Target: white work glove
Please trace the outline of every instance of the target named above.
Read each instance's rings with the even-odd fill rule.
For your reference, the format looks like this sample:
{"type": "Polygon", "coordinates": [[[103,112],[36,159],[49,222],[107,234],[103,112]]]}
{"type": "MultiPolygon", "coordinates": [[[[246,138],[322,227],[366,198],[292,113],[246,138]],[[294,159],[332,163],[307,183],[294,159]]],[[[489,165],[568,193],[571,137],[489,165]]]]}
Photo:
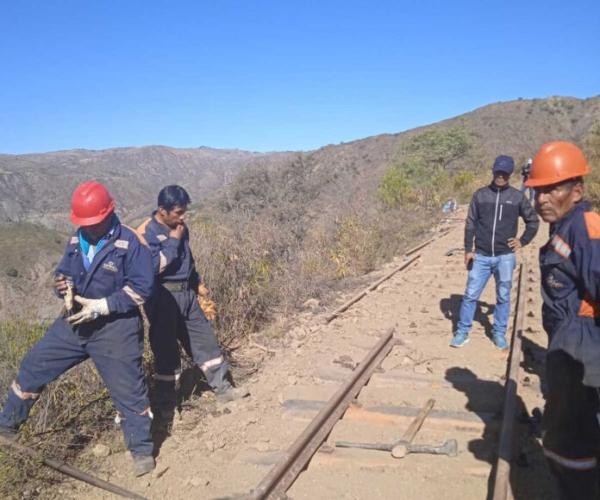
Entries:
{"type": "Polygon", "coordinates": [[[101,316],[109,315],[109,310],[107,300],[106,298],[96,299],[89,299],[76,295],[74,298],[75,301],[82,305],[81,311],[66,318],[67,322],[73,325],[78,325],[82,323],[94,320],[101,316]]]}

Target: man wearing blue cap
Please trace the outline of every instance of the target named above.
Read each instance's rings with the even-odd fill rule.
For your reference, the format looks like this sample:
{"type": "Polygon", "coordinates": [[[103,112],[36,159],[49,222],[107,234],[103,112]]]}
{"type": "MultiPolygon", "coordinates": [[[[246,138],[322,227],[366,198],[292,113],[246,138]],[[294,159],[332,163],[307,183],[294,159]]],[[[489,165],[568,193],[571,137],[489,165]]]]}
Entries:
{"type": "Polygon", "coordinates": [[[493,180],[489,185],[476,191],[470,204],[466,221],[464,242],[465,254],[465,265],[469,271],[467,283],[460,310],[460,318],[450,346],[459,348],[467,343],[478,300],[492,274],[496,283],[496,305],[494,309],[493,340],[497,349],[506,350],[508,346],[505,336],[510,312],[510,295],[512,284],[512,275],[516,264],[515,251],[530,242],[536,235],[539,224],[538,216],[522,192],[509,185],[509,179],[514,170],[514,162],[513,157],[502,155],[495,159],[493,167],[493,180]],[[516,238],[519,216],[525,221],[525,229],[521,238],[516,238]]]}

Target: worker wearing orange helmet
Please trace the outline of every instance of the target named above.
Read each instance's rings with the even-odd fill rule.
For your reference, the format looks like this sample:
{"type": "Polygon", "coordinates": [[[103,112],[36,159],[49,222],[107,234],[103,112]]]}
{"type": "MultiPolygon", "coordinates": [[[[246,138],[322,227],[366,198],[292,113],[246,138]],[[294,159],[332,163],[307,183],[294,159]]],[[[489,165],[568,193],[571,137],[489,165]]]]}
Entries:
{"type": "Polygon", "coordinates": [[[121,423],[125,441],[133,457],[136,476],[144,474],[154,469],[153,446],[150,430],[152,416],[142,363],[143,347],[143,326],[138,308],[151,296],[154,281],[152,259],[149,249],[142,243],[134,231],[122,225],[114,213],[115,202],[104,185],[90,180],[78,186],[73,193],[71,205],[71,221],[79,228],[69,241],[64,254],[56,269],[55,287],[57,295],[65,297],[66,312],[56,319],[40,340],[23,359],[0,416],[0,435],[10,439],[16,439],[18,429],[25,421],[44,387],[72,367],[91,357],[110,392],[113,401],[122,418],[121,423]]]}
{"type": "Polygon", "coordinates": [[[557,480],[561,499],[600,499],[600,427],[599,423],[600,351],[600,216],[591,210],[584,198],[584,176],[591,172],[583,152],[575,145],[561,140],[544,144],[533,160],[531,174],[525,185],[535,190],[535,207],[542,219],[550,224],[550,239],[540,250],[543,304],[543,325],[550,339],[546,359],[546,403],[543,425],[545,430],[543,439],[544,453],[557,480]]]}

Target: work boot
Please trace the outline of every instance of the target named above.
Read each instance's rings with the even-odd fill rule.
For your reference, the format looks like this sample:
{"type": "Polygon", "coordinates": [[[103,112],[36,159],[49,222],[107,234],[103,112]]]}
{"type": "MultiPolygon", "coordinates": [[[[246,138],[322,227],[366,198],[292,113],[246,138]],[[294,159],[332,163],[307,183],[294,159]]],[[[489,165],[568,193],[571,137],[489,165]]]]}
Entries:
{"type": "Polygon", "coordinates": [[[508,349],[508,344],[504,335],[498,334],[494,334],[493,337],[493,341],[496,347],[501,350],[504,350],[508,349]]]}
{"type": "Polygon", "coordinates": [[[215,394],[219,403],[225,403],[241,399],[246,397],[250,395],[249,390],[243,387],[234,387],[230,385],[226,385],[228,386],[219,390],[215,390],[215,394]]]}
{"type": "Polygon", "coordinates": [[[16,430],[12,428],[3,426],[0,426],[0,436],[7,440],[11,441],[12,442],[16,441],[18,437],[18,434],[16,430]]]}
{"type": "Polygon", "coordinates": [[[134,463],[134,473],[137,478],[151,472],[155,467],[155,460],[153,456],[149,455],[131,455],[134,463]]]}
{"type": "Polygon", "coordinates": [[[468,334],[460,333],[461,332],[456,332],[450,344],[451,347],[460,348],[470,341],[468,334]]]}

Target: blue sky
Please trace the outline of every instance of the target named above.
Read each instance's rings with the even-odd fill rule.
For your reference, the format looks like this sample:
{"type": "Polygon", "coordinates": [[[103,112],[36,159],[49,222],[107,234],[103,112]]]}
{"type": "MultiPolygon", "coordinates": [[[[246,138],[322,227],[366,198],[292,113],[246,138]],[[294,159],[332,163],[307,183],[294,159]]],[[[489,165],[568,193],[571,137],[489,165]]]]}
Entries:
{"type": "Polygon", "coordinates": [[[600,4],[599,0],[463,1],[284,1],[234,1],[0,0],[0,153],[23,153],[75,148],[101,149],[109,147],[160,144],[177,147],[205,146],[263,151],[309,149],[387,132],[396,132],[444,119],[492,102],[555,95],[589,97],[600,94],[600,4]]]}

